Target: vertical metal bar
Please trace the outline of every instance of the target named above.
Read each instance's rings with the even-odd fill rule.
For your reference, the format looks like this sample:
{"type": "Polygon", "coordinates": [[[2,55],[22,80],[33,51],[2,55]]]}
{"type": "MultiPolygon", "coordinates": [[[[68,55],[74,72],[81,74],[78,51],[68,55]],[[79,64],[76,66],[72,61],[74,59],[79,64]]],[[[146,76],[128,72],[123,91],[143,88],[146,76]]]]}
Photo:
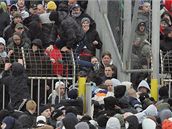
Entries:
{"type": "Polygon", "coordinates": [[[5,85],[3,83],[3,102],[2,109],[5,109],[5,85]]]}
{"type": "MultiPolygon", "coordinates": [[[[54,87],[54,80],[52,78],[52,84],[51,89],[51,93],[53,93],[54,87]]],[[[53,97],[51,97],[52,101],[51,99],[51,104],[55,104],[53,101],[53,97]]]]}
{"type": "Polygon", "coordinates": [[[38,94],[37,103],[38,107],[37,105],[38,109],[37,107],[37,112],[39,115],[40,103],[40,79],[38,79],[38,94]]]}
{"type": "Polygon", "coordinates": [[[169,81],[169,98],[171,98],[171,81],[169,81]]]}
{"type": "Polygon", "coordinates": [[[44,104],[48,103],[47,102],[47,79],[45,79],[45,87],[44,100],[44,104]]]}
{"type": "Polygon", "coordinates": [[[92,103],[91,98],[92,96],[91,83],[86,83],[86,97],[85,95],[86,99],[86,114],[92,117],[93,114],[91,108],[92,103]]]}
{"type": "Polygon", "coordinates": [[[75,75],[76,77],[76,65],[74,55],[74,54],[76,54],[71,51],[72,60],[73,64],[73,83],[72,81],[73,85],[73,89],[74,88],[75,80],[76,80],[75,75]]]}
{"type": "Polygon", "coordinates": [[[23,65],[26,70],[26,61],[25,57],[24,48],[22,46],[21,48],[23,60],[23,65]]]}
{"type": "Polygon", "coordinates": [[[31,99],[33,99],[33,91],[34,93],[33,88],[33,79],[31,79],[31,99]]]}

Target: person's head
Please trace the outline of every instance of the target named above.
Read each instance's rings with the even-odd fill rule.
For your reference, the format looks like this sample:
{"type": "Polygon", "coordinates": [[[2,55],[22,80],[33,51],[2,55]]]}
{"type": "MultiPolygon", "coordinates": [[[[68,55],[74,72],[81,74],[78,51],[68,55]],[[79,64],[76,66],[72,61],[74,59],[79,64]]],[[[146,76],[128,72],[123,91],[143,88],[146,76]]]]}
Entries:
{"type": "Polygon", "coordinates": [[[37,7],[37,14],[41,14],[45,13],[45,9],[43,5],[42,4],[38,4],[37,7]]]}
{"type": "Polygon", "coordinates": [[[42,45],[42,41],[39,39],[34,39],[32,42],[31,47],[33,48],[31,48],[33,52],[35,52],[43,48],[42,45]]]}
{"type": "Polygon", "coordinates": [[[15,32],[12,37],[12,39],[15,45],[19,46],[22,42],[22,38],[21,33],[15,32]]]}
{"type": "Polygon", "coordinates": [[[114,72],[113,67],[111,65],[107,65],[106,67],[105,65],[104,72],[104,73],[106,77],[112,77],[114,72]]]}
{"type": "Polygon", "coordinates": [[[21,33],[21,35],[24,31],[24,25],[21,23],[17,23],[15,27],[15,32],[21,33]]]}
{"type": "Polygon", "coordinates": [[[25,5],[25,0],[17,0],[17,4],[19,8],[23,8],[25,5]]]}
{"type": "Polygon", "coordinates": [[[150,88],[148,84],[145,80],[142,80],[139,84],[137,88],[137,92],[138,91],[142,93],[149,93],[150,92],[150,88]]]}
{"type": "Polygon", "coordinates": [[[0,52],[3,52],[5,50],[6,42],[3,37],[0,37],[0,52]]]}
{"type": "Polygon", "coordinates": [[[10,14],[13,16],[14,13],[17,12],[17,6],[14,4],[10,6],[10,14]]]}
{"type": "Polygon", "coordinates": [[[65,84],[61,81],[59,81],[55,83],[55,89],[58,94],[59,94],[59,92],[62,97],[65,93],[65,84]]]}
{"type": "Polygon", "coordinates": [[[68,5],[73,5],[77,3],[77,0],[68,0],[68,5]]]}
{"type": "Polygon", "coordinates": [[[76,4],[74,4],[71,10],[71,14],[73,17],[77,17],[80,16],[82,12],[81,9],[80,5],[76,4]]]}
{"type": "Polygon", "coordinates": [[[140,22],[138,25],[138,29],[140,32],[144,32],[146,28],[146,26],[145,22],[140,22]]]}
{"type": "Polygon", "coordinates": [[[21,23],[22,21],[22,17],[20,13],[19,12],[15,12],[13,15],[13,20],[14,24],[21,23]]]}
{"type": "Polygon", "coordinates": [[[144,11],[146,13],[151,11],[151,6],[149,2],[144,2],[142,6],[143,13],[144,11]]]}
{"type": "Polygon", "coordinates": [[[51,116],[51,106],[49,105],[42,105],[44,106],[40,106],[40,115],[45,116],[43,117],[50,118],[51,116]]]}
{"type": "Polygon", "coordinates": [[[102,55],[102,62],[105,66],[110,64],[111,62],[112,56],[111,58],[111,53],[107,51],[106,53],[105,51],[102,55]]]}
{"type": "Polygon", "coordinates": [[[11,116],[6,116],[2,121],[1,128],[4,129],[13,129],[13,127],[15,124],[15,118],[14,118],[11,116]]]}
{"type": "Polygon", "coordinates": [[[163,30],[167,27],[169,26],[169,22],[168,19],[165,18],[161,20],[160,25],[161,29],[163,30]]]}
{"type": "Polygon", "coordinates": [[[85,31],[83,32],[87,32],[89,30],[90,26],[90,19],[86,17],[84,17],[81,21],[82,29],[85,31]]]}
{"type": "Polygon", "coordinates": [[[37,13],[37,6],[38,5],[34,4],[32,6],[31,4],[29,11],[31,16],[32,15],[36,15],[37,13]]]}
{"type": "Polygon", "coordinates": [[[56,11],[57,7],[56,3],[53,1],[49,1],[47,4],[47,11],[56,11]]]}
{"type": "Polygon", "coordinates": [[[27,100],[26,106],[26,110],[32,113],[35,113],[36,111],[37,104],[36,103],[34,100],[29,100],[28,102],[27,100]]]}
{"type": "Polygon", "coordinates": [[[94,56],[94,57],[91,58],[91,62],[92,64],[96,64],[100,62],[99,61],[98,58],[94,56]]]}
{"type": "Polygon", "coordinates": [[[47,122],[46,117],[41,115],[39,116],[37,116],[36,121],[36,125],[37,127],[41,127],[44,126],[47,122]]]}
{"type": "Polygon", "coordinates": [[[113,87],[112,80],[109,79],[104,82],[104,83],[107,88],[108,91],[111,92],[113,91],[113,87]]]}

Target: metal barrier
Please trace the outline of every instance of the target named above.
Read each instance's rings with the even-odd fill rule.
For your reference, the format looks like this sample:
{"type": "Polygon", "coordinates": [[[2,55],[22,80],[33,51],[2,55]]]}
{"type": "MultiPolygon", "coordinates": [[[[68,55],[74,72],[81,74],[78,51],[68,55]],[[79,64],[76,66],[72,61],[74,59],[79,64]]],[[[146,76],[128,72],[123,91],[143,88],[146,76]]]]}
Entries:
{"type": "MultiPolygon", "coordinates": [[[[50,52],[45,51],[41,50],[36,52],[30,49],[24,50],[23,48],[21,49],[15,49],[13,53],[8,59],[6,62],[10,62],[11,63],[15,61],[18,61],[18,59],[22,59],[24,67],[26,68],[26,71],[29,79],[28,84],[30,91],[31,99],[33,99],[37,102],[38,110],[38,114],[39,112],[39,108],[40,104],[46,104],[47,102],[48,95],[55,89],[55,82],[59,81],[60,80],[64,82],[67,89],[69,85],[69,84],[74,86],[74,84],[76,79],[76,75],[78,70],[78,64],[76,63],[74,58],[75,56],[72,52],[70,53],[62,53],[57,49],[55,49],[50,52]]],[[[1,99],[2,99],[2,109],[6,108],[8,102],[7,97],[7,93],[6,88],[3,84],[2,92],[3,91],[1,99]]],[[[0,69],[2,71],[4,67],[5,62],[4,64],[2,64],[0,69]]]]}

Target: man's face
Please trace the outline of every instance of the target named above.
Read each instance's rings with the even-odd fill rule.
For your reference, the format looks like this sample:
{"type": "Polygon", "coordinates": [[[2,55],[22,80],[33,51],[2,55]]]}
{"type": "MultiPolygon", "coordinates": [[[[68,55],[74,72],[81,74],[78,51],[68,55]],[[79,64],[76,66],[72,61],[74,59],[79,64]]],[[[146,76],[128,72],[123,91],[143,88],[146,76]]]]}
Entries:
{"type": "Polygon", "coordinates": [[[16,17],[15,16],[14,21],[15,24],[20,23],[22,22],[22,18],[20,17],[16,17]]]}
{"type": "Polygon", "coordinates": [[[150,4],[151,3],[145,2],[143,5],[143,11],[146,12],[150,12],[151,9],[150,4]]]}
{"type": "Polygon", "coordinates": [[[24,7],[25,5],[25,0],[18,0],[17,3],[17,4],[19,7],[20,8],[24,7]]]}
{"type": "Polygon", "coordinates": [[[92,58],[91,61],[92,64],[97,64],[98,63],[98,59],[96,58],[92,58]]]}
{"type": "Polygon", "coordinates": [[[113,90],[113,85],[111,80],[106,80],[104,84],[105,84],[106,87],[107,85],[107,90],[110,92],[114,91],[113,90]]]}
{"type": "Polygon", "coordinates": [[[71,10],[73,11],[71,12],[72,16],[76,17],[80,15],[81,13],[81,11],[80,7],[77,7],[71,10]]]}
{"type": "Polygon", "coordinates": [[[0,44],[0,52],[3,52],[5,48],[5,47],[1,42],[0,44]]]}
{"type": "Polygon", "coordinates": [[[14,35],[13,38],[13,40],[16,45],[20,45],[21,43],[21,39],[18,35],[14,35]]]}
{"type": "Polygon", "coordinates": [[[105,71],[104,69],[105,75],[107,77],[112,77],[113,73],[113,71],[111,67],[105,67],[105,71]]]}
{"type": "Polygon", "coordinates": [[[45,11],[44,7],[42,7],[44,6],[40,4],[38,5],[37,6],[37,14],[43,14],[45,11]]]}
{"type": "Polygon", "coordinates": [[[51,110],[49,109],[44,110],[41,114],[41,115],[47,117],[45,118],[50,118],[51,116],[51,110]]]}

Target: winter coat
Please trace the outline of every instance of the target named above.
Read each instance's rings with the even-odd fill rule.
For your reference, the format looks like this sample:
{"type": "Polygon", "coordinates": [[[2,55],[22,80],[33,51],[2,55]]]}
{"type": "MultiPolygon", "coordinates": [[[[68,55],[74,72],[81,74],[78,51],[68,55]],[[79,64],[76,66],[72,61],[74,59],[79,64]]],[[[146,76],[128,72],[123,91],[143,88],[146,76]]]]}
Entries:
{"type": "Polygon", "coordinates": [[[77,43],[84,39],[84,34],[85,36],[84,32],[81,27],[76,21],[65,12],[63,11],[59,11],[55,13],[53,12],[51,13],[49,18],[51,19],[49,20],[55,21],[55,23],[57,26],[57,31],[61,40],[66,44],[66,47],[75,49],[77,45],[77,43]]]}
{"type": "Polygon", "coordinates": [[[58,48],[54,46],[54,48],[51,52],[45,51],[46,53],[50,58],[50,59],[54,59],[55,60],[55,64],[53,61],[52,64],[53,74],[56,75],[61,75],[62,77],[63,73],[63,67],[62,58],[62,54],[58,48]]]}
{"type": "MultiPolygon", "coordinates": [[[[8,41],[9,38],[12,37],[13,33],[15,32],[15,28],[16,24],[13,22],[5,28],[3,32],[3,36],[6,41],[8,41]]],[[[29,30],[29,29],[25,26],[24,25],[24,29],[26,33],[27,35],[29,30]]]]}
{"type": "Polygon", "coordinates": [[[3,84],[4,84],[9,88],[9,92],[8,90],[10,96],[11,102],[11,104],[14,109],[18,109],[19,106],[23,100],[24,99],[29,99],[30,97],[28,88],[27,83],[27,79],[28,79],[23,66],[20,64],[16,62],[15,61],[12,65],[12,70],[10,74],[9,72],[11,71],[4,71],[3,75],[2,76],[2,80],[3,84]]]}
{"type": "Polygon", "coordinates": [[[0,25],[0,37],[4,36],[3,35],[3,31],[7,25],[8,26],[10,23],[10,18],[8,13],[2,11],[4,10],[0,9],[0,18],[1,16],[0,25]]]}
{"type": "Polygon", "coordinates": [[[31,112],[25,111],[27,112],[23,112],[25,113],[21,115],[18,119],[18,120],[22,125],[23,128],[31,128],[36,126],[36,116],[35,115],[30,113],[31,112]]]}
{"type": "Polygon", "coordinates": [[[87,41],[86,46],[89,51],[90,51],[93,56],[95,56],[96,52],[96,49],[101,49],[102,47],[102,43],[99,36],[98,32],[94,29],[89,29],[86,33],[86,39],[87,41]],[[93,42],[96,41],[99,43],[96,45],[94,45],[93,42]]]}

